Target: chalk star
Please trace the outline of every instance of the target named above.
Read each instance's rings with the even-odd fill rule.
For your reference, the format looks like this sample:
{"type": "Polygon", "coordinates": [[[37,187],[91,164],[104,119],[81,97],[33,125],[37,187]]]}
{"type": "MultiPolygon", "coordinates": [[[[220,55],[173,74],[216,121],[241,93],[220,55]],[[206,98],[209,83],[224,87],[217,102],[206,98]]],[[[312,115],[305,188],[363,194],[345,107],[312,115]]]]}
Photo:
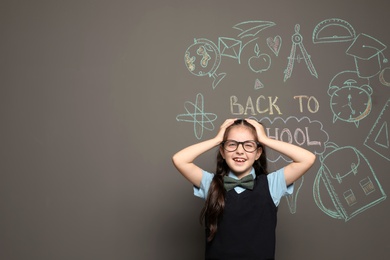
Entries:
{"type": "Polygon", "coordinates": [[[217,120],[217,115],[212,113],[204,113],[204,98],[202,94],[198,92],[196,99],[195,104],[189,101],[185,101],[184,107],[187,113],[185,114],[181,114],[177,115],[176,120],[184,122],[190,122],[194,123],[194,132],[197,139],[201,139],[203,135],[203,129],[210,130],[210,131],[214,130],[214,126],[213,121],[217,120]],[[192,114],[190,110],[194,111],[192,114]]]}

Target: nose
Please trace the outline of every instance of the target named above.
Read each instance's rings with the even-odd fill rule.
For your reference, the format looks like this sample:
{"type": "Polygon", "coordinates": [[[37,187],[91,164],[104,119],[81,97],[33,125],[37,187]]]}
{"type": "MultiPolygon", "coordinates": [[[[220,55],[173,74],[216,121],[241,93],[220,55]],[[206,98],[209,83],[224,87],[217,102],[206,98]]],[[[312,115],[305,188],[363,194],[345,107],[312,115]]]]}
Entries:
{"type": "Polygon", "coordinates": [[[245,150],[243,145],[245,145],[243,143],[239,143],[236,150],[237,153],[243,153],[245,150]]]}

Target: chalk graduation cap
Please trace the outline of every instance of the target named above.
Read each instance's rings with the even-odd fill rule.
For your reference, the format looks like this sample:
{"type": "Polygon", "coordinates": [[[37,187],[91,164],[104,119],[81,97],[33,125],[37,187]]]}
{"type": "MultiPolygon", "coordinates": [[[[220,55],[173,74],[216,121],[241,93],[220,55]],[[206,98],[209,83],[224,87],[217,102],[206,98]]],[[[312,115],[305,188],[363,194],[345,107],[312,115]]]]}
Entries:
{"type": "MultiPolygon", "coordinates": [[[[368,35],[362,33],[357,36],[346,52],[346,54],[354,57],[355,61],[356,69],[359,77],[364,78],[370,78],[376,75],[380,72],[381,68],[381,59],[380,55],[384,56],[382,52],[388,47],[376,39],[368,35]]],[[[384,57],[383,62],[385,63],[388,61],[384,57]]]]}

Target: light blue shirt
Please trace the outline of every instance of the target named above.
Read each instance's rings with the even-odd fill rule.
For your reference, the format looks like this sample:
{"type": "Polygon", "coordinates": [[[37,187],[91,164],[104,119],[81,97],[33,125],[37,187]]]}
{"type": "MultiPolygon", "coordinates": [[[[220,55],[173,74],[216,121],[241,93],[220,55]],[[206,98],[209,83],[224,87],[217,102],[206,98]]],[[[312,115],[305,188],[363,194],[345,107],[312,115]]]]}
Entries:
{"type": "MultiPolygon", "coordinates": [[[[278,206],[282,197],[288,195],[292,195],[294,188],[293,184],[286,186],[284,174],[284,167],[278,170],[267,175],[268,182],[270,193],[275,205],[278,206]]],[[[202,180],[199,188],[195,186],[193,187],[194,191],[194,195],[200,198],[206,199],[209,188],[214,175],[214,174],[208,172],[203,170],[202,180]]],[[[243,192],[246,189],[238,186],[234,188],[237,193],[243,192]]],[[[250,173],[254,178],[256,177],[253,167],[250,173]]],[[[228,175],[233,178],[238,179],[231,171],[228,175]]]]}

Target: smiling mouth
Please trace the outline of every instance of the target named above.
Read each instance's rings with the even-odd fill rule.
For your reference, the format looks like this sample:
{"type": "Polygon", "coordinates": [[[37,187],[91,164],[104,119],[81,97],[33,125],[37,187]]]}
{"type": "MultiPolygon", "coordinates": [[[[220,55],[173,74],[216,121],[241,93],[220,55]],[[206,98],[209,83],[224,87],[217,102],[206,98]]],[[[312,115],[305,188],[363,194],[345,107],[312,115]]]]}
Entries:
{"type": "Polygon", "coordinates": [[[236,162],[240,162],[241,163],[247,161],[245,159],[241,158],[234,158],[233,160],[236,162]]]}

